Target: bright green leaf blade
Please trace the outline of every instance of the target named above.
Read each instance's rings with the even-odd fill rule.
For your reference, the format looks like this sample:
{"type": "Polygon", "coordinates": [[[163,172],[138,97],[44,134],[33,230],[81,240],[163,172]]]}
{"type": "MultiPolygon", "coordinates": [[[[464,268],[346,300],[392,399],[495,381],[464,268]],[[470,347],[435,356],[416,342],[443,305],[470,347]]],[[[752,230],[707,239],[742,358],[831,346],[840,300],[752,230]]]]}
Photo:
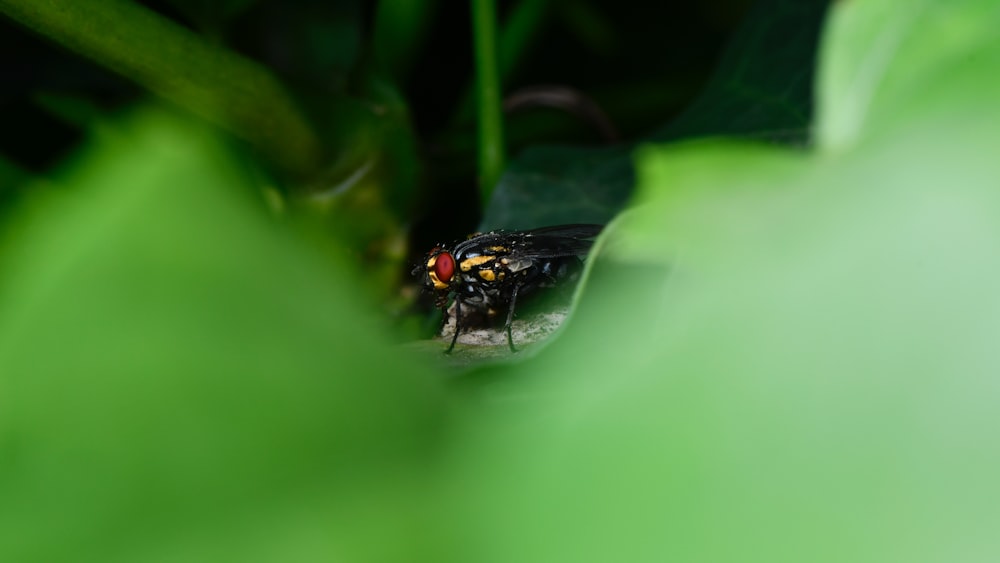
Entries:
{"type": "Polygon", "coordinates": [[[981,87],[995,82],[995,73],[981,61],[970,60],[993,48],[999,39],[995,23],[1000,15],[1000,7],[987,0],[970,0],[959,2],[874,0],[867,2],[839,2],[834,4],[822,49],[823,66],[818,81],[818,143],[826,149],[841,150],[854,144],[867,134],[876,130],[897,111],[899,107],[921,99],[923,89],[941,87],[939,83],[953,67],[973,64],[982,69],[981,87]]]}
{"type": "MultiPolygon", "coordinates": [[[[1000,490],[993,485],[1000,463],[998,393],[1000,304],[994,281],[1000,276],[1000,191],[1000,131],[995,68],[1000,60],[1000,42],[984,43],[960,63],[926,70],[924,87],[880,110],[878,130],[835,154],[805,155],[730,143],[704,143],[647,150],[640,158],[638,201],[644,202],[610,236],[571,327],[532,365],[519,365],[519,376],[489,388],[485,412],[469,426],[455,479],[462,516],[487,515],[481,526],[470,526],[468,561],[940,561],[996,559],[1000,551],[994,524],[1000,520],[1000,490]]],[[[940,20],[927,21],[914,35],[932,34],[940,20]]],[[[979,11],[953,13],[960,21],[979,11]]]]}
{"type": "Polygon", "coordinates": [[[65,178],[67,193],[38,202],[7,234],[0,259],[0,488],[0,559],[7,561],[286,561],[292,559],[413,560],[413,553],[429,553],[432,520],[414,513],[432,489],[410,486],[423,475],[423,455],[433,444],[440,397],[424,372],[385,342],[371,312],[357,298],[358,281],[342,257],[327,258],[270,220],[251,194],[249,181],[228,151],[211,136],[161,115],[147,115],[126,124],[115,137],[86,153],[65,178]]]}
{"type": "Polygon", "coordinates": [[[1000,205],[995,189],[1000,167],[927,132],[918,141],[874,147],[836,164],[792,161],[728,149],[687,156],[661,171],[700,167],[730,169],[729,194],[707,182],[720,178],[711,172],[666,176],[651,170],[644,187],[661,191],[682,181],[684,196],[655,208],[661,221],[636,234],[673,250],[670,276],[631,263],[598,264],[572,326],[533,367],[521,366],[522,376],[490,392],[498,404],[468,436],[465,471],[491,486],[460,491],[471,513],[490,515],[475,532],[476,561],[629,560],[854,561],[951,560],[955,553],[995,556],[1000,550],[991,523],[1000,520],[1000,497],[993,486],[1000,454],[991,437],[1000,429],[994,380],[1000,361],[993,342],[1000,327],[1000,300],[992,283],[1000,273],[1000,257],[993,242],[1000,236],[1000,221],[989,210],[1000,205]],[[893,176],[896,166],[910,157],[927,164],[893,176]],[[959,189],[941,183],[947,177],[964,179],[959,189]]]}

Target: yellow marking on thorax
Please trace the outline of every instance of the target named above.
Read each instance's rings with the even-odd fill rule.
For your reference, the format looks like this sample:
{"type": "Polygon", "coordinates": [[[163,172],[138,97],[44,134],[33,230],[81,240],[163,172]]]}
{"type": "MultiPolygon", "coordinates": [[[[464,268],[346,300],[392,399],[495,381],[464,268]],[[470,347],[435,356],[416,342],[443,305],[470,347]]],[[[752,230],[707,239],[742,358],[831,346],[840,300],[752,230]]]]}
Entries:
{"type": "Polygon", "coordinates": [[[495,280],[495,274],[493,270],[486,269],[479,271],[479,275],[483,280],[491,282],[495,280]]]}
{"type": "Polygon", "coordinates": [[[490,250],[497,253],[509,253],[510,249],[508,247],[497,245],[499,246],[494,246],[488,247],[488,250],[490,250]]]}
{"type": "Polygon", "coordinates": [[[470,271],[474,267],[493,261],[497,257],[490,255],[483,255],[463,260],[460,264],[460,269],[465,272],[470,271]]]}

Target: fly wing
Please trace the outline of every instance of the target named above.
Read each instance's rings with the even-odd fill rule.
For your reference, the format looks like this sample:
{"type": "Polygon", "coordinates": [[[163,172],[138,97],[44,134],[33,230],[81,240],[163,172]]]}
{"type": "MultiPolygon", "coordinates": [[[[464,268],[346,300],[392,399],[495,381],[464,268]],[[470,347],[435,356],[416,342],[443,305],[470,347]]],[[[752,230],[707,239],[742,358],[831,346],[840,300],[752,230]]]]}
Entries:
{"type": "MultiPolygon", "coordinates": [[[[470,251],[479,254],[486,252],[495,252],[494,248],[505,248],[510,246],[513,236],[519,233],[511,231],[493,231],[485,233],[478,233],[469,237],[469,238],[454,245],[453,252],[456,256],[463,257],[470,251]]],[[[501,254],[507,254],[507,252],[501,252],[501,254]]]]}
{"type": "Polygon", "coordinates": [[[567,256],[583,256],[587,254],[593,244],[593,239],[599,234],[603,227],[601,225],[575,224],[541,228],[522,232],[518,245],[519,253],[532,258],[553,258],[567,256]]]}
{"type": "Polygon", "coordinates": [[[490,252],[525,259],[551,258],[569,256],[581,256],[586,255],[593,243],[593,239],[600,233],[603,227],[599,225],[583,224],[572,224],[521,231],[495,231],[477,234],[455,245],[454,252],[456,256],[466,256],[470,251],[480,254],[490,252]]]}
{"type": "Polygon", "coordinates": [[[588,238],[594,238],[603,230],[603,225],[591,224],[569,224],[533,229],[521,232],[525,234],[538,235],[550,235],[562,237],[583,239],[588,238]]]}

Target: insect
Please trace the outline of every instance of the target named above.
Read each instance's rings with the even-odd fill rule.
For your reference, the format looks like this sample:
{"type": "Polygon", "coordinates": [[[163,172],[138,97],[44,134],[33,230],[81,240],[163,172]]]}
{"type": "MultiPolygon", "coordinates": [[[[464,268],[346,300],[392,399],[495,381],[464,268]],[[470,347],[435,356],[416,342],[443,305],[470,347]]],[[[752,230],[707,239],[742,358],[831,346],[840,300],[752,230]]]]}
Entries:
{"type": "Polygon", "coordinates": [[[438,245],[430,251],[423,262],[415,267],[412,274],[421,276],[424,289],[435,293],[435,305],[445,312],[450,298],[454,295],[456,327],[447,354],[453,350],[463,323],[463,309],[493,318],[506,312],[505,330],[510,351],[516,351],[511,333],[511,326],[518,299],[542,289],[561,286],[578,278],[584,258],[603,226],[598,225],[574,224],[519,231],[496,231],[475,234],[450,246],[438,245]]]}

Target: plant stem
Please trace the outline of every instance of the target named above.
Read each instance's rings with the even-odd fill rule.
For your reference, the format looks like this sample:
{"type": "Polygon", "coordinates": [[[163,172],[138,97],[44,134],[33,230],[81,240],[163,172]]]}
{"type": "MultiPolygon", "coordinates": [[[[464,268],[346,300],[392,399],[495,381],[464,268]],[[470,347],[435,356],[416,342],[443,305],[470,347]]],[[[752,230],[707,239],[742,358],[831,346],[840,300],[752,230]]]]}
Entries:
{"type": "MultiPolygon", "coordinates": [[[[522,0],[512,7],[503,26],[499,29],[497,42],[499,71],[501,83],[507,79],[535,40],[548,13],[550,0],[522,0]]],[[[471,121],[474,109],[474,84],[469,84],[465,89],[451,118],[452,128],[471,121]]]]}
{"type": "Polygon", "coordinates": [[[317,169],[323,156],[319,139],[278,79],[257,63],[204,40],[196,34],[130,0],[107,0],[80,2],[76,0],[0,0],[0,12],[72,51],[116,72],[155,93],[227,129],[255,146],[273,161],[293,173],[304,176],[317,169]]]}
{"type": "Polygon", "coordinates": [[[497,25],[495,0],[473,0],[472,9],[477,90],[478,136],[478,161],[481,204],[484,208],[488,204],[494,188],[499,180],[504,166],[504,148],[502,115],[496,34],[497,25]]]}

